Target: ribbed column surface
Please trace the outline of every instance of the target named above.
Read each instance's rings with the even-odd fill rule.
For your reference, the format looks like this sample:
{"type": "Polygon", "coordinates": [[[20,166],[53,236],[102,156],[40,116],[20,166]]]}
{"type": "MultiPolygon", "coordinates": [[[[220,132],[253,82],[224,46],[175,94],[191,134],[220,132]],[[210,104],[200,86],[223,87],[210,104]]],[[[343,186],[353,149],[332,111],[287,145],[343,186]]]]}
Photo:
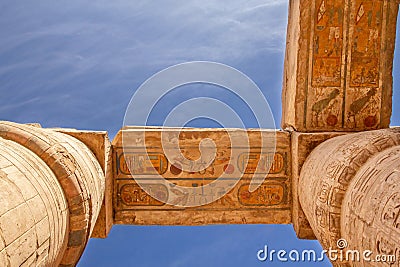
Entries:
{"type": "Polygon", "coordinates": [[[351,181],[362,166],[374,155],[384,150],[394,146],[400,145],[400,129],[387,129],[346,135],[333,138],[321,144],[310,154],[302,168],[300,177],[299,188],[299,196],[302,207],[317,238],[325,248],[336,247],[337,240],[341,238],[341,231],[340,227],[342,204],[343,199],[351,181]]]}
{"type": "MultiPolygon", "coordinates": [[[[386,266],[399,266],[400,262],[400,145],[384,151],[371,158],[360,170],[351,182],[348,190],[343,201],[341,228],[342,230],[342,237],[348,241],[349,247],[346,249],[364,251],[370,250],[372,254],[370,258],[375,260],[375,256],[378,255],[383,259],[390,255],[394,255],[396,263],[388,262],[386,266]]],[[[378,263],[361,257],[360,261],[356,261],[351,265],[363,267],[380,265],[378,263]]]]}
{"type": "Polygon", "coordinates": [[[17,143],[0,138],[0,262],[0,266],[46,266],[56,263],[58,255],[65,250],[68,224],[68,207],[62,188],[53,172],[37,155],[17,143]]]}
{"type": "MultiPolygon", "coordinates": [[[[391,252],[400,254],[400,238],[399,231],[400,227],[399,218],[400,207],[399,186],[400,181],[398,171],[400,167],[399,161],[400,157],[400,128],[394,128],[346,135],[333,138],[321,144],[310,154],[302,168],[299,185],[299,196],[301,205],[317,238],[325,249],[338,249],[337,241],[345,237],[349,247],[360,251],[373,250],[377,253],[390,254],[388,247],[393,247],[391,252]]],[[[363,261],[355,262],[344,260],[344,262],[334,262],[335,266],[366,266],[363,261]]],[[[369,266],[381,266],[376,262],[369,266]]]]}
{"type": "Polygon", "coordinates": [[[98,161],[92,152],[84,143],[73,137],[53,130],[8,122],[0,122],[0,137],[2,141],[0,153],[0,174],[1,182],[0,191],[1,201],[8,204],[0,206],[0,234],[3,238],[0,242],[1,256],[5,266],[18,266],[26,262],[27,266],[43,264],[45,266],[75,266],[81,256],[94,227],[103,201],[105,182],[104,174],[98,161]]]}

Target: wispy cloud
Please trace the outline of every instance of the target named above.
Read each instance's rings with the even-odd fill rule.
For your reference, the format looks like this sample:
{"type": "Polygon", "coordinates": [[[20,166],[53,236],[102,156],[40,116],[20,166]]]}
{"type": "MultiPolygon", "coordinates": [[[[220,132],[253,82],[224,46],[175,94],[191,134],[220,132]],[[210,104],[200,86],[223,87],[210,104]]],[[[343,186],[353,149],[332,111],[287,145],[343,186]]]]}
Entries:
{"type": "MultiPolygon", "coordinates": [[[[122,1],[66,1],[56,2],[47,0],[38,4],[32,2],[2,3],[0,12],[0,83],[2,94],[0,105],[8,107],[2,111],[2,116],[11,120],[28,121],[37,120],[48,126],[63,125],[84,128],[106,129],[115,131],[120,127],[125,108],[132,93],[143,81],[156,72],[170,65],[191,60],[206,60],[222,62],[241,69],[251,68],[248,64],[255,59],[278,54],[283,58],[287,5],[287,1],[279,0],[269,1],[261,0],[221,2],[215,1],[188,0],[183,3],[179,1],[122,1]],[[12,108],[9,104],[10,100],[16,103],[24,103],[24,113],[19,107],[12,108]],[[67,91],[70,96],[67,101],[63,96],[67,91]],[[42,101],[28,101],[36,97],[42,101]]],[[[281,70],[277,67],[275,76],[281,75],[281,70]]],[[[253,78],[260,74],[246,73],[253,78]]],[[[266,78],[259,76],[262,84],[266,78]]]]}

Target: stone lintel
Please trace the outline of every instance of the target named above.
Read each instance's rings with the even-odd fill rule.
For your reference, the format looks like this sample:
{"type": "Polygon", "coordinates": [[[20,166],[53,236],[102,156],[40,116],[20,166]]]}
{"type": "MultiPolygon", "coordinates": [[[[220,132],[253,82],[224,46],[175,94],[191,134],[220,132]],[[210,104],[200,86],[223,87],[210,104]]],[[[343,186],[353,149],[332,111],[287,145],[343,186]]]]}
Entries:
{"type": "MultiPolygon", "coordinates": [[[[114,223],[119,224],[160,225],[197,225],[220,224],[286,224],[291,223],[291,171],[290,148],[290,134],[282,131],[268,130],[262,130],[263,135],[276,140],[277,147],[275,152],[270,155],[260,155],[260,130],[206,129],[198,129],[188,128],[182,129],[150,127],[152,128],[127,127],[118,133],[113,142],[114,190],[114,223]],[[190,189],[180,193],[188,198],[182,198],[182,203],[192,198],[200,202],[216,198],[212,203],[195,207],[182,207],[165,204],[151,197],[143,190],[139,186],[133,178],[130,171],[135,172],[135,178],[144,179],[154,179],[154,174],[151,170],[147,170],[146,166],[153,166],[162,177],[175,184],[185,186],[190,189]],[[168,135],[179,130],[179,138],[169,140],[169,144],[179,142],[181,152],[188,159],[196,159],[201,156],[198,148],[200,141],[206,138],[212,139],[216,145],[216,156],[212,164],[202,171],[191,172],[181,168],[179,159],[168,160],[161,146],[161,133],[168,135]],[[235,133],[244,132],[248,134],[250,142],[250,161],[243,167],[241,159],[246,155],[233,156],[230,163],[230,144],[226,131],[235,133]],[[222,173],[239,170],[245,173],[230,192],[224,192],[224,188],[217,188],[208,195],[203,195],[200,189],[201,185],[210,183],[219,177],[222,173]],[[259,189],[253,192],[249,192],[248,187],[256,165],[263,160],[273,160],[273,166],[269,173],[257,173],[266,178],[259,189]],[[145,147],[155,160],[151,162],[142,162],[136,166],[135,165],[143,156],[143,142],[136,134],[145,131],[145,147]],[[122,140],[123,135],[133,142],[124,151],[122,140]],[[219,195],[227,193],[224,197],[218,199],[219,195]]],[[[175,194],[168,192],[168,188],[163,188],[165,194],[175,194]]]]}
{"type": "Polygon", "coordinates": [[[351,132],[387,128],[390,123],[392,104],[392,71],[398,8],[398,1],[388,0],[291,0],[290,5],[283,87],[282,128],[304,132],[347,131],[351,132]]]}

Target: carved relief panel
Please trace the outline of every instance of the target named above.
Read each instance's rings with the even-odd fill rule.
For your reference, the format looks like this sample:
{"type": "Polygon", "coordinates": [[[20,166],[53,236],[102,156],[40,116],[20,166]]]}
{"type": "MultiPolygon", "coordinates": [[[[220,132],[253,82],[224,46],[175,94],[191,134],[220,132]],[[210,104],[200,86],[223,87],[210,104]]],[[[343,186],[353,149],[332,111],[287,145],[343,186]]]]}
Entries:
{"type": "Polygon", "coordinates": [[[291,1],[291,7],[288,31],[288,41],[285,64],[285,74],[283,98],[283,115],[282,124],[283,128],[292,127],[301,131],[329,131],[333,130],[348,131],[370,130],[389,127],[391,113],[392,69],[398,6],[393,0],[338,0],[332,1],[324,0],[306,1],[291,1]]]}
{"type": "Polygon", "coordinates": [[[185,225],[217,223],[289,223],[291,219],[290,213],[291,201],[291,184],[290,139],[288,134],[283,132],[271,132],[267,133],[268,138],[276,138],[277,143],[274,153],[269,150],[265,151],[259,146],[259,131],[248,131],[250,146],[248,151],[239,147],[234,148],[230,146],[225,130],[208,129],[182,130],[179,135],[179,140],[170,139],[166,144],[179,143],[180,154],[172,155],[165,152],[166,147],[161,146],[161,138],[168,138],[168,132],[155,129],[147,129],[145,147],[138,144],[122,148],[122,134],[118,135],[113,144],[114,186],[114,210],[116,223],[141,224],[168,224],[185,225]],[[215,156],[211,161],[202,158],[203,154],[199,151],[199,143],[206,138],[212,139],[217,146],[215,156]],[[265,181],[254,191],[248,189],[253,176],[261,177],[265,181]],[[218,179],[224,179],[226,187],[212,183],[218,179]],[[190,203],[195,203],[197,207],[183,207],[190,203]],[[205,185],[210,185],[210,190],[204,190],[205,185]],[[168,180],[169,184],[162,183],[162,179],[168,180]],[[238,151],[232,154],[232,150],[238,151]]]}

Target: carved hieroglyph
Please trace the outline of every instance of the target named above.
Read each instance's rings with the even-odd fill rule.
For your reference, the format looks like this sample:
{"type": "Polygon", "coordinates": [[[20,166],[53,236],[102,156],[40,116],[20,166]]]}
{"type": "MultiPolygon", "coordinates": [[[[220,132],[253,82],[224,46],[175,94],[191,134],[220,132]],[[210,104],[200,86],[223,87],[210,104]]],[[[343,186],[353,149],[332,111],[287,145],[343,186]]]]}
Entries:
{"type": "MultiPolygon", "coordinates": [[[[353,235],[357,226],[351,223],[359,224],[358,220],[368,219],[365,215],[377,212],[380,201],[390,197],[392,191],[383,190],[381,195],[375,199],[371,196],[364,198],[364,191],[373,185],[376,190],[382,190],[374,179],[381,179],[379,172],[380,168],[374,169],[379,164],[369,160],[380,153],[400,144],[400,129],[396,128],[345,135],[333,138],[323,143],[314,150],[307,159],[302,169],[299,182],[299,196],[301,205],[317,238],[325,249],[336,248],[337,241],[344,236],[343,229],[351,232],[346,235],[351,243],[359,249],[360,241],[353,241],[359,238],[364,241],[362,236],[367,236],[372,232],[361,226],[357,231],[362,231],[362,235],[353,235]],[[349,209],[360,218],[349,222],[349,212],[345,209],[349,209]],[[369,211],[365,214],[357,212],[358,207],[369,211]],[[360,187],[359,183],[366,183],[364,187],[360,187]],[[357,196],[357,198],[353,197],[344,201],[349,196],[357,196]],[[357,180],[358,184],[354,184],[353,180],[357,180]]],[[[370,248],[365,244],[365,249],[373,249],[373,243],[370,248]]],[[[389,170],[388,166],[385,162],[386,169],[389,170]]],[[[375,195],[376,191],[370,193],[375,195]]],[[[389,157],[390,153],[385,155],[389,157]]]]}
{"type": "MultiPolygon", "coordinates": [[[[357,249],[362,251],[369,250],[373,252],[373,255],[394,255],[396,259],[386,266],[400,266],[400,157],[400,145],[386,150],[378,154],[369,160],[359,171],[350,184],[347,192],[343,200],[341,225],[342,233],[342,237],[346,239],[349,245],[348,249],[357,249]]],[[[353,266],[376,266],[378,263],[369,261],[362,259],[358,262],[353,262],[353,266]]]]}
{"type": "MultiPolygon", "coordinates": [[[[118,134],[113,142],[114,188],[114,201],[115,223],[128,224],[193,225],[223,223],[290,223],[291,189],[290,139],[288,133],[282,132],[275,133],[270,131],[269,135],[277,140],[277,146],[274,154],[260,153],[259,131],[248,131],[251,150],[247,153],[239,153],[236,158],[230,159],[231,149],[228,136],[224,129],[183,129],[179,135],[179,140],[169,140],[170,143],[179,142],[182,155],[188,159],[195,160],[200,157],[199,142],[205,138],[211,138],[217,145],[215,158],[209,166],[205,168],[198,166],[199,171],[191,171],[184,168],[184,159],[180,157],[167,158],[161,145],[161,132],[167,136],[169,131],[174,130],[146,129],[146,150],[139,145],[132,144],[124,150],[122,142],[122,131],[118,134]],[[225,173],[227,182],[235,183],[235,177],[229,177],[237,171],[244,177],[228,192],[222,187],[217,187],[205,194],[202,190],[202,186],[210,183],[225,173]],[[259,163],[261,167],[256,174],[266,178],[260,187],[253,192],[249,192],[250,181],[259,163]],[[145,183],[154,179],[158,179],[156,173],[176,185],[185,186],[187,190],[168,189],[164,184],[145,183]],[[174,204],[182,206],[189,201],[195,201],[200,206],[191,208],[185,208],[166,204],[159,199],[168,199],[170,193],[178,196],[174,204]],[[132,177],[131,172],[143,182],[146,190],[140,187],[132,177]],[[158,196],[158,200],[146,194],[149,189],[158,196]],[[263,168],[268,162],[272,163],[271,169],[263,168]],[[147,160],[144,152],[149,155],[147,160]],[[211,204],[203,205],[213,200],[211,204]]],[[[124,135],[134,134],[135,130],[125,129],[124,135]]],[[[201,160],[195,164],[202,164],[201,160]]]]}
{"type": "Polygon", "coordinates": [[[292,167],[292,221],[294,229],[298,238],[307,239],[316,239],[313,231],[305,215],[299,202],[299,194],[303,193],[299,189],[299,180],[300,172],[305,161],[309,154],[320,144],[329,139],[344,134],[336,132],[312,133],[307,133],[291,132],[291,145],[292,167]]]}
{"type": "Polygon", "coordinates": [[[283,108],[282,125],[283,129],[291,127],[299,131],[354,131],[387,128],[390,122],[391,110],[392,80],[392,69],[398,7],[397,2],[390,0],[292,0],[290,4],[290,18],[288,28],[283,91],[283,108]]]}

